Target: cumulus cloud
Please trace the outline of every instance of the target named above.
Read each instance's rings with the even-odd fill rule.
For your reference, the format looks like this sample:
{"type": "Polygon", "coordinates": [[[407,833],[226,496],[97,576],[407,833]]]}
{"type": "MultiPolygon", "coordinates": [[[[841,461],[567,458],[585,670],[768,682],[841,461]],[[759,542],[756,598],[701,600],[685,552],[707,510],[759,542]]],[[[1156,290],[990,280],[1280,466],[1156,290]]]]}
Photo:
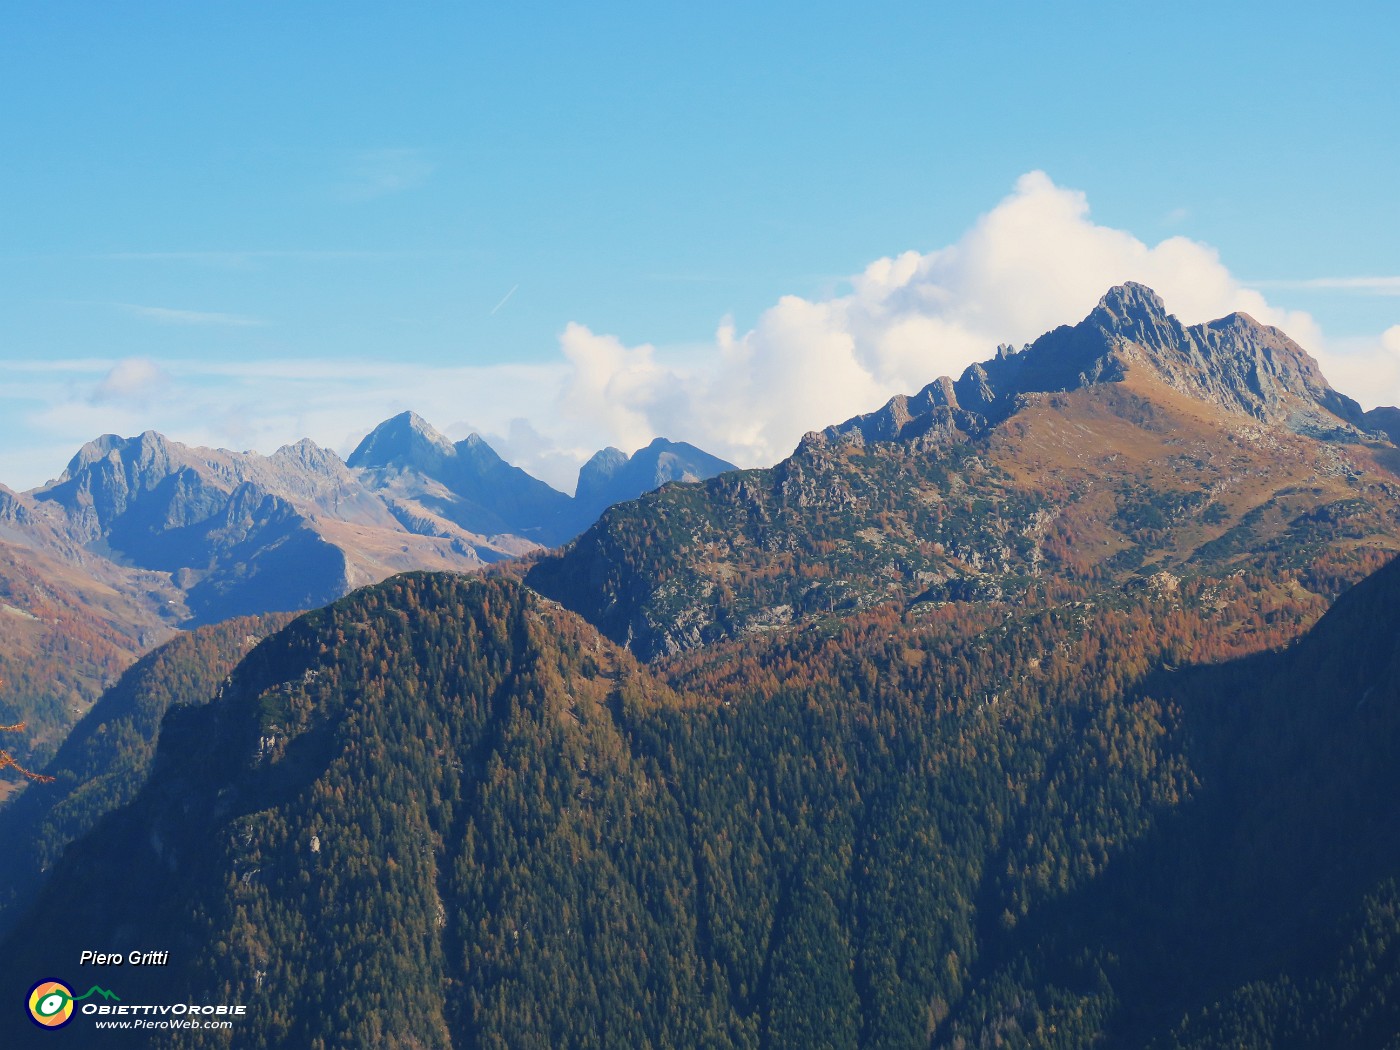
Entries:
{"type": "Polygon", "coordinates": [[[168,386],[171,378],[166,371],[149,358],[126,358],[113,365],[96,385],[91,394],[91,401],[95,404],[123,404],[136,407],[144,407],[168,386]]]}
{"type": "Polygon", "coordinates": [[[1082,319],[1109,287],[1132,279],[1152,286],[1188,324],[1240,310],[1283,328],[1306,346],[1319,346],[1322,336],[1309,314],[1277,308],[1232,276],[1211,246],[1176,236],[1151,247],[1126,231],[1094,224],[1084,193],[1058,186],[1041,171],[1019,178],[1013,192],[982,217],[954,244],[925,253],[911,250],[875,261],[849,280],[849,293],[817,301],[787,295],[766,311],[751,330],[740,334],[724,322],[706,359],[675,368],[652,346],[627,347],[612,337],[572,323],[560,341],[573,370],[559,404],[558,421],[587,422],[593,447],[601,440],[631,449],[658,435],[688,440],[744,465],[769,464],[790,452],[803,433],[875,408],[895,393],[912,392],[942,374],[957,376],[969,364],[987,358],[999,342],[1025,343],[1050,328],[1082,319]]]}
{"type": "Polygon", "coordinates": [[[1400,324],[1389,328],[1375,338],[1353,338],[1327,342],[1314,353],[1324,374],[1336,388],[1353,397],[1366,409],[1387,405],[1400,405],[1400,324]]]}
{"type": "Polygon", "coordinates": [[[684,383],[684,376],[657,363],[655,350],[649,343],[629,349],[613,336],[595,334],[581,324],[570,323],[560,337],[560,348],[570,367],[567,383],[557,400],[558,418],[571,434],[575,443],[592,444],[595,439],[610,436],[629,448],[639,447],[655,436],[653,420],[667,394],[684,383]]]}

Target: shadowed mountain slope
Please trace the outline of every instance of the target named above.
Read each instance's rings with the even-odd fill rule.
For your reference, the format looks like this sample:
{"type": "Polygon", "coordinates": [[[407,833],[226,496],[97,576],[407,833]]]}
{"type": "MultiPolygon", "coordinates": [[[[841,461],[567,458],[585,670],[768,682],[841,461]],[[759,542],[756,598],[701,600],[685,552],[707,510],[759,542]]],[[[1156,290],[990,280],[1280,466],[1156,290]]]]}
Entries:
{"type": "MultiPolygon", "coordinates": [[[[1238,664],[1186,667],[1190,655],[1247,650],[1272,636],[1238,637],[1238,626],[1265,609],[1283,639],[1304,609],[1266,576],[1233,575],[1026,614],[997,603],[882,608],[844,617],[841,627],[725,644],[674,677],[711,692],[676,692],[580,621],[510,582],[404,575],[302,618],[251,652],[212,704],[170,710],[146,786],[65,852],[34,907],[0,948],[0,981],[69,975],[81,947],[169,945],[171,965],[109,975],[123,1002],[224,1001],[249,1004],[240,1046],[377,1044],[388,1032],[432,1046],[987,1046],[1303,1045],[1368,1046],[1395,1026],[1396,847],[1384,830],[1395,821],[1397,571],[1393,566],[1355,590],[1295,648],[1238,664]]],[[[219,1046],[218,1033],[188,1031],[178,1045],[219,1046]]]]}
{"type": "Polygon", "coordinates": [[[1169,1048],[1252,1047],[1391,1047],[1400,1039],[1400,841],[1392,831],[1400,819],[1400,684],[1400,562],[1393,562],[1342,596],[1314,629],[1287,649],[1214,666],[1162,667],[1136,684],[1133,694],[1178,714],[1180,759],[1192,770],[1191,796],[1090,882],[1049,899],[1010,922],[986,923],[986,950],[970,993],[945,1030],[950,1039],[1022,1038],[1053,1018],[1057,998],[1103,1018],[1097,1033],[1111,1045],[1169,1048]]]}
{"type": "MultiPolygon", "coordinates": [[[[27,767],[41,765],[53,752],[72,723],[83,714],[107,685],[141,652],[170,636],[174,617],[164,613],[178,593],[161,574],[122,567],[84,550],[59,516],[0,486],[0,724],[27,723],[24,733],[10,734],[5,746],[27,767]]],[[[16,781],[0,781],[0,800],[21,786],[16,781]]]]}
{"type": "Polygon", "coordinates": [[[214,697],[223,679],[259,640],[284,626],[290,618],[286,613],[239,618],[179,635],[136,662],[95,703],[40,772],[55,779],[23,794],[0,811],[0,839],[7,847],[0,855],[0,932],[10,927],[18,910],[27,905],[43,875],[68,844],[90,830],[102,816],[133,799],[146,780],[165,712],[177,704],[202,704],[214,697]]]}

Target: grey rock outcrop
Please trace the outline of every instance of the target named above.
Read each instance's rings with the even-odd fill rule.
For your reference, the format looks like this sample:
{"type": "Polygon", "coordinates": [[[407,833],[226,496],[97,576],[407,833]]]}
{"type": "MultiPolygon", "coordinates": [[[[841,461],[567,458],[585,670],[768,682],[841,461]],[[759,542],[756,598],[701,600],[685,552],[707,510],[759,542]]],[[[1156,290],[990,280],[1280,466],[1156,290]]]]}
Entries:
{"type": "Polygon", "coordinates": [[[944,376],[911,397],[895,397],[879,411],[856,417],[807,437],[809,441],[954,440],[980,433],[1016,412],[1028,396],[1074,390],[1098,383],[1123,381],[1132,369],[1145,368],[1171,387],[1208,404],[1329,440],[1359,441],[1367,431],[1400,430],[1400,411],[1380,409],[1364,414],[1357,403],[1329,386],[1311,355],[1281,331],[1239,312],[1201,325],[1186,326],[1167,311],[1161,298],[1148,287],[1130,282],[1110,289],[1085,319],[1075,326],[1060,326],[1017,351],[1002,345],[993,359],[969,366],[955,383],[944,376]]]}

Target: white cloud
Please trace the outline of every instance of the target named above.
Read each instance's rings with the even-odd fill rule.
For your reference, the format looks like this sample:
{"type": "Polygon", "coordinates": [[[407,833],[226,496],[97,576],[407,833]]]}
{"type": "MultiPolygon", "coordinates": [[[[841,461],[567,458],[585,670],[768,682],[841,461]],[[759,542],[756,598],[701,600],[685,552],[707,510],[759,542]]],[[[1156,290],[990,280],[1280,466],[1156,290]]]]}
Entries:
{"type": "MultiPolygon", "coordinates": [[[[1021,344],[1058,325],[1075,322],[1087,314],[1107,289],[1126,280],[1141,281],[1161,294],[1170,310],[1191,324],[1241,310],[1284,329],[1307,347],[1321,346],[1321,332],[1308,314],[1278,309],[1230,275],[1212,247],[1179,236],[1150,247],[1128,232],[1092,223],[1084,194],[1057,186],[1042,172],[1032,172],[1019,179],[1013,192],[979,220],[954,244],[926,253],[911,251],[874,261],[850,280],[850,293],[817,301],[785,296],[745,334],[722,324],[708,358],[676,369],[652,346],[629,347],[574,323],[560,341],[575,370],[559,406],[558,421],[587,419],[594,448],[601,439],[629,450],[656,435],[688,440],[746,466],[770,463],[789,453],[803,433],[872,409],[897,392],[913,392],[941,374],[956,376],[969,364],[989,357],[999,342],[1021,344]]],[[[569,434],[567,425],[547,432],[569,434]]]]}
{"type": "Polygon", "coordinates": [[[170,382],[170,376],[154,362],[146,358],[126,358],[111,367],[93,391],[92,400],[95,404],[129,403],[144,406],[170,382]]]}
{"type": "Polygon", "coordinates": [[[120,303],[115,305],[128,314],[163,324],[242,327],[254,327],[263,325],[262,320],[242,315],[219,312],[196,311],[172,308],[120,303]]]}
{"type": "MultiPolygon", "coordinates": [[[[1000,342],[1020,344],[1085,316],[1109,287],[1130,279],[1150,285],[1187,324],[1242,310],[1283,329],[1315,355],[1334,384],[1368,406],[1400,402],[1400,324],[1374,339],[1327,342],[1309,314],[1279,308],[1228,271],[1212,247],[1177,235],[1150,246],[1128,232],[1093,223],[1085,196],[1033,171],[954,243],[928,252],[910,251],[876,260],[845,282],[845,293],[810,299],[784,295],[745,332],[724,320],[711,341],[686,347],[631,346],[574,322],[559,335],[559,356],[552,364],[444,368],[408,362],[321,360],[130,361],[0,362],[0,410],[33,426],[36,444],[74,448],[103,431],[130,434],[152,427],[188,443],[270,450],[305,436],[346,454],[374,424],[411,408],[457,439],[478,430],[504,457],[569,492],[580,463],[608,444],[631,452],[658,435],[691,442],[744,466],[771,464],[790,452],[803,433],[876,408],[895,393],[913,392],[940,375],[957,376],[970,363],[988,358],[1000,342]]],[[[56,473],[62,462],[29,464],[31,472],[56,473]]],[[[27,487],[44,478],[11,475],[0,479],[27,487]]]]}
{"type": "Polygon", "coordinates": [[[1285,280],[1271,280],[1252,282],[1259,287],[1268,288],[1334,291],[1349,291],[1382,296],[1400,296],[1400,276],[1361,276],[1357,277],[1327,277],[1285,280]]]}
{"type": "Polygon", "coordinates": [[[1314,352],[1323,373],[1337,389],[1352,396],[1366,409],[1387,405],[1400,405],[1400,325],[1394,325],[1375,338],[1355,338],[1333,341],[1314,352]]]}
{"type": "Polygon", "coordinates": [[[652,418],[666,392],[684,381],[684,377],[660,365],[650,344],[627,349],[616,337],[594,334],[583,325],[570,323],[560,337],[560,349],[571,367],[567,383],[557,400],[558,419],[571,431],[572,444],[595,444],[599,440],[635,449],[655,436],[652,418]]]}

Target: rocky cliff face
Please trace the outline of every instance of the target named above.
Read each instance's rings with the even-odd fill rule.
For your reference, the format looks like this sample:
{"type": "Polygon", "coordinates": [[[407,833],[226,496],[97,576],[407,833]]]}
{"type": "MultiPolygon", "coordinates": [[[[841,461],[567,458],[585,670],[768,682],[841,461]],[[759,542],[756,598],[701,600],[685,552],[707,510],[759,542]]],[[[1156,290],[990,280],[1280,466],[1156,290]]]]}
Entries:
{"type": "MultiPolygon", "coordinates": [[[[67,536],[66,556],[113,561],[119,565],[167,574],[177,593],[165,601],[177,621],[212,622],[232,615],[302,608],[334,599],[359,577],[382,578],[386,573],[363,564],[385,562],[379,551],[402,549],[383,566],[389,571],[419,567],[424,553],[383,503],[334,454],[305,440],[269,456],[188,447],[152,431],[126,440],[108,434],[84,446],[57,481],[20,498],[38,515],[54,524],[47,539],[30,527],[29,539],[54,550],[54,535],[67,536]]],[[[469,547],[452,557],[436,552],[437,567],[474,569],[482,562],[469,547]]]]}
{"type": "Polygon", "coordinates": [[[1239,312],[1201,325],[1187,326],[1168,313],[1161,298],[1143,285],[1128,283],[1109,290],[1083,322],[1051,331],[1018,351],[1003,345],[992,360],[970,366],[956,382],[941,377],[915,395],[896,397],[878,412],[853,418],[822,432],[827,439],[896,440],[928,435],[933,443],[979,434],[1017,411],[1030,395],[1065,392],[1107,382],[1123,381],[1132,370],[1145,370],[1169,386],[1201,402],[1315,436],[1346,441],[1360,440],[1363,431],[1385,429],[1368,419],[1355,402],[1332,389],[1311,356],[1284,333],[1239,312]]]}
{"type": "Polygon", "coordinates": [[[1309,354],[1279,329],[1262,325],[1245,313],[1236,313],[1208,323],[1189,327],[1167,314],[1160,298],[1142,285],[1129,284],[1112,290],[1084,323],[1096,327],[1129,361],[1142,362],[1177,389],[1203,401],[1265,421],[1285,424],[1296,431],[1312,433],[1317,425],[1326,432],[1353,437],[1362,414],[1357,403],[1332,389],[1309,354]]]}

